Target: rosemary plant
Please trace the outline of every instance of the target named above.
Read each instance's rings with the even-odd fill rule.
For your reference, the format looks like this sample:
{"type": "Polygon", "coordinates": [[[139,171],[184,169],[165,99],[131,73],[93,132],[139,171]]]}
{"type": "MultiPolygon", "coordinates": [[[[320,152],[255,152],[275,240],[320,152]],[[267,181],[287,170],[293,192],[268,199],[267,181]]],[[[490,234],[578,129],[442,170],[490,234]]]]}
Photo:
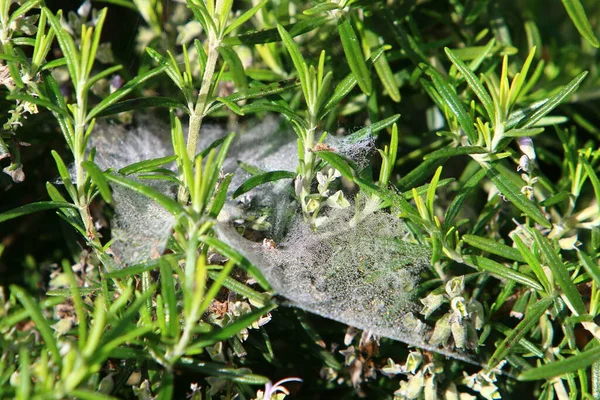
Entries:
{"type": "Polygon", "coordinates": [[[42,0],[0,0],[0,117],[4,120],[0,138],[0,224],[0,398],[162,398],[283,399],[293,392],[299,399],[322,396],[408,399],[511,398],[520,392],[539,399],[600,398],[600,267],[600,173],[597,36],[600,5],[583,0],[515,1],[368,2],[355,0],[318,2],[203,0],[84,0],[75,8],[42,0]],[[331,323],[305,310],[343,323],[331,323]],[[34,250],[17,245],[36,242],[34,250]]]}

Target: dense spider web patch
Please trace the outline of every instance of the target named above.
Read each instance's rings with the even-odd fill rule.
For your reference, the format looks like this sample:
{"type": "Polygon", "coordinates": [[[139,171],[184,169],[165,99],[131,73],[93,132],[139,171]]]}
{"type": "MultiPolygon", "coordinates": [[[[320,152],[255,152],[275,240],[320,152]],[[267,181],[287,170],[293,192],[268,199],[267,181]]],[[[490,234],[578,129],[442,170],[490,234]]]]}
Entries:
{"type": "MultiPolygon", "coordinates": [[[[418,318],[420,306],[415,295],[420,273],[427,267],[430,254],[426,247],[412,242],[404,223],[389,211],[364,211],[364,199],[359,198],[354,206],[339,210],[329,210],[326,221],[316,232],[303,221],[298,206],[292,196],[292,181],[285,181],[258,186],[241,199],[228,201],[216,227],[217,235],[255,264],[277,293],[289,300],[293,305],[319,315],[390,338],[464,360],[472,360],[467,354],[428,344],[432,329],[418,318]],[[233,226],[249,214],[266,211],[270,227],[263,234],[275,240],[274,246],[248,240],[233,226]]],[[[158,256],[164,249],[174,221],[168,212],[145,197],[114,184],[115,215],[111,222],[115,241],[111,247],[122,267],[158,256]]],[[[282,129],[278,120],[268,118],[260,124],[238,135],[231,148],[223,169],[225,173],[234,173],[230,194],[251,175],[239,167],[239,160],[262,171],[284,170],[295,171],[297,164],[296,136],[282,129]]],[[[118,169],[134,162],[172,154],[167,126],[149,119],[131,131],[103,124],[94,134],[91,145],[97,148],[96,160],[101,167],[118,169]]],[[[359,165],[364,164],[373,148],[373,137],[368,137],[356,143],[333,138],[326,143],[359,165]]],[[[204,125],[199,146],[201,150],[227,133],[219,127],[204,125]]],[[[175,195],[170,184],[143,180],[161,192],[175,195]]]]}
{"type": "Polygon", "coordinates": [[[222,222],[215,228],[219,238],[241,253],[258,267],[275,292],[286,298],[295,306],[316,314],[383,336],[466,361],[472,361],[468,354],[428,344],[433,329],[418,318],[421,306],[415,294],[420,272],[428,265],[430,253],[427,248],[408,241],[408,232],[402,221],[387,212],[379,211],[365,216],[354,224],[350,223],[352,214],[351,208],[334,212],[327,223],[316,232],[299,218],[293,221],[290,229],[281,242],[258,243],[245,239],[230,222],[222,222]]]}
{"type": "MultiPolygon", "coordinates": [[[[173,216],[161,206],[149,198],[118,185],[112,185],[113,192],[114,212],[111,224],[112,243],[110,247],[117,265],[122,266],[139,263],[161,254],[164,250],[174,222],[173,216]]],[[[112,168],[116,171],[126,166],[140,161],[167,156],[173,153],[168,146],[168,130],[154,123],[154,129],[146,122],[132,129],[126,129],[122,126],[100,123],[90,138],[89,146],[96,149],[95,162],[103,169],[112,168]]],[[[174,185],[164,181],[144,180],[144,183],[163,193],[171,193],[174,185]]],[[[134,176],[130,179],[140,180],[134,176]]]]}
{"type": "MultiPolygon", "coordinates": [[[[117,185],[112,185],[114,206],[115,213],[111,220],[112,243],[110,248],[115,257],[116,265],[122,267],[146,261],[161,254],[164,250],[174,222],[173,216],[161,206],[147,197],[117,185]]],[[[173,155],[169,126],[163,122],[151,117],[139,117],[135,126],[126,127],[108,122],[102,121],[97,124],[88,144],[89,149],[96,148],[95,162],[103,169],[111,168],[115,171],[140,161],[173,155]]],[[[266,118],[263,122],[239,135],[231,146],[230,155],[225,161],[223,169],[225,173],[235,173],[229,191],[229,195],[251,175],[238,166],[238,160],[264,171],[273,170],[284,166],[291,171],[295,170],[297,149],[293,133],[280,129],[280,122],[274,118],[266,118]]],[[[223,127],[216,125],[204,124],[198,146],[199,151],[225,136],[227,132],[223,127]]],[[[176,189],[172,183],[153,179],[141,179],[135,174],[127,177],[141,182],[165,194],[174,196],[176,189]]],[[[273,192],[258,188],[251,192],[256,203],[274,204],[275,198],[273,192]]],[[[174,163],[166,167],[174,170],[174,163]]]]}

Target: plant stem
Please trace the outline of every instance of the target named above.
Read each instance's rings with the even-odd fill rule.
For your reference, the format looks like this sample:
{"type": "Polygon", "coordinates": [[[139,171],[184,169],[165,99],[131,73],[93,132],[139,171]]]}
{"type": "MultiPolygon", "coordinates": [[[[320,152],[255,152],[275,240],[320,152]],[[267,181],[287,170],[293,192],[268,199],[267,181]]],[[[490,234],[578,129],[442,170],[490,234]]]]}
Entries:
{"type": "Polygon", "coordinates": [[[76,177],[77,197],[76,202],[86,230],[86,234],[96,251],[101,246],[97,238],[98,236],[89,209],[89,203],[85,189],[86,174],[82,165],[85,158],[85,123],[87,104],[86,94],[84,90],[85,82],[79,82],[76,86],[76,96],[77,108],[74,117],[74,157],[76,177]]]}
{"type": "MultiPolygon", "coordinates": [[[[209,100],[212,83],[218,56],[218,48],[221,42],[212,35],[209,38],[207,60],[199,93],[195,108],[189,120],[188,135],[186,149],[188,158],[193,162],[196,154],[197,144],[204,115],[209,100]]],[[[180,187],[178,194],[178,199],[180,203],[186,203],[188,199],[188,188],[180,187]]]]}
{"type": "Polygon", "coordinates": [[[309,123],[309,127],[306,131],[303,146],[303,163],[302,180],[301,203],[305,221],[312,221],[313,218],[307,208],[308,204],[306,200],[310,194],[313,175],[314,154],[313,152],[315,131],[317,127],[316,118],[311,114],[309,123]]]}
{"type": "Polygon", "coordinates": [[[214,37],[209,38],[207,61],[204,72],[201,86],[194,112],[190,119],[190,123],[188,132],[187,151],[188,157],[192,160],[194,159],[196,151],[197,143],[204,114],[209,99],[212,82],[218,57],[218,49],[220,42],[214,37]]]}

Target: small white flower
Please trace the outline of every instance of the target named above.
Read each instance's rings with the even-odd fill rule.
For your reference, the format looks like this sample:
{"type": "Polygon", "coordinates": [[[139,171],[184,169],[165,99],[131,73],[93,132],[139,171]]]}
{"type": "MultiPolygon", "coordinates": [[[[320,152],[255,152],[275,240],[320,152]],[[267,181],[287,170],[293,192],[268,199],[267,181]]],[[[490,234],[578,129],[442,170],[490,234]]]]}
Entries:
{"type": "Polygon", "coordinates": [[[406,363],[404,366],[404,370],[410,372],[414,374],[421,364],[423,360],[423,354],[419,351],[411,351],[408,356],[407,359],[406,363]]]}
{"type": "Polygon", "coordinates": [[[387,365],[381,369],[381,372],[385,375],[389,377],[405,372],[405,371],[404,367],[400,364],[396,364],[391,358],[388,358],[387,363],[387,365]]]}
{"type": "Polygon", "coordinates": [[[530,158],[526,155],[524,154],[520,157],[519,161],[519,165],[517,169],[517,171],[521,171],[522,170],[528,173],[529,173],[533,170],[532,165],[530,158]]]}
{"type": "Polygon", "coordinates": [[[533,143],[531,137],[520,137],[518,140],[518,144],[520,149],[523,154],[527,156],[530,160],[534,160],[536,159],[536,155],[533,143]]]}
{"type": "Polygon", "coordinates": [[[332,208],[338,209],[342,209],[350,206],[350,204],[347,199],[346,200],[341,190],[339,190],[327,199],[327,205],[331,207],[332,208]]]}
{"type": "Polygon", "coordinates": [[[464,284],[464,276],[459,276],[451,279],[446,283],[445,287],[446,293],[451,297],[449,298],[453,298],[462,294],[464,290],[465,285],[464,284]]]}
{"type": "Polygon", "coordinates": [[[87,18],[91,10],[92,6],[91,1],[89,0],[85,0],[77,10],[77,14],[82,18],[87,18]]]}
{"type": "Polygon", "coordinates": [[[433,294],[431,293],[419,301],[425,306],[420,312],[424,317],[426,319],[442,305],[445,300],[444,294],[433,294]]]}
{"type": "Polygon", "coordinates": [[[562,250],[576,250],[577,246],[581,244],[578,240],[577,234],[573,236],[564,238],[558,240],[558,243],[562,250]]]}
{"type": "Polygon", "coordinates": [[[262,395],[261,397],[257,392],[257,399],[267,400],[271,400],[273,395],[280,393],[284,395],[288,395],[289,391],[283,386],[284,383],[296,381],[294,382],[303,382],[303,380],[299,378],[295,377],[291,377],[289,378],[283,379],[279,381],[274,384],[272,382],[268,382],[265,386],[264,392],[260,391],[262,395]]]}
{"type": "Polygon", "coordinates": [[[319,201],[318,201],[315,199],[310,199],[307,204],[306,209],[309,213],[311,213],[315,211],[320,205],[319,201]]]}

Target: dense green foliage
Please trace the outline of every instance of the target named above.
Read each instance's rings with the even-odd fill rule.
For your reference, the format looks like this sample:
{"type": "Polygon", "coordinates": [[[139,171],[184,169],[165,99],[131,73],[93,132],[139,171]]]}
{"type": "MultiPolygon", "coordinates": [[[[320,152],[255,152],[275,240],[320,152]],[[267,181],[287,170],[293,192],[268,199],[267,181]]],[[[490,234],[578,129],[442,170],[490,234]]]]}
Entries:
{"type": "MultiPolygon", "coordinates": [[[[0,175],[0,398],[183,398],[264,399],[285,397],[284,385],[294,392],[289,398],[504,398],[600,398],[600,264],[600,128],[598,43],[599,3],[577,0],[322,1],[317,2],[205,0],[107,0],[70,5],[41,0],[0,0],[0,160],[4,173],[0,175]],[[272,288],[281,287],[250,250],[229,245],[217,228],[227,217],[227,206],[253,192],[282,182],[306,231],[307,242],[347,247],[329,258],[328,274],[347,274],[356,264],[365,285],[377,279],[376,256],[419,277],[418,287],[402,286],[422,308],[406,311],[405,296],[393,297],[393,311],[370,320],[410,319],[411,326],[428,326],[424,350],[384,337],[379,338],[294,308],[284,307],[272,288]],[[159,208],[168,234],[145,260],[132,262],[117,251],[117,224],[124,198],[130,196],[159,208]],[[264,170],[234,152],[236,137],[274,114],[280,126],[296,134],[295,169],[264,170]],[[169,154],[157,152],[130,165],[103,165],[97,138],[114,128],[147,130],[149,114],[156,130],[168,130],[169,154]],[[373,215],[393,219],[394,236],[380,246],[356,227],[373,215]],[[330,232],[361,232],[361,240],[315,241],[330,232]],[[233,158],[250,177],[236,187],[234,174],[222,172],[233,158]],[[362,144],[360,160],[333,143],[362,144]],[[207,142],[212,123],[232,132],[207,142]],[[410,253],[417,247],[428,257],[425,265],[410,253]],[[355,211],[351,218],[335,217],[345,209],[355,211]]],[[[274,211],[263,206],[246,223],[246,237],[265,239],[262,252],[279,246],[268,234],[274,211]]],[[[292,303],[326,316],[334,314],[304,305],[290,292],[292,303]]],[[[303,253],[285,261],[301,263],[303,253]]],[[[257,152],[272,138],[266,134],[257,152]]]]}

